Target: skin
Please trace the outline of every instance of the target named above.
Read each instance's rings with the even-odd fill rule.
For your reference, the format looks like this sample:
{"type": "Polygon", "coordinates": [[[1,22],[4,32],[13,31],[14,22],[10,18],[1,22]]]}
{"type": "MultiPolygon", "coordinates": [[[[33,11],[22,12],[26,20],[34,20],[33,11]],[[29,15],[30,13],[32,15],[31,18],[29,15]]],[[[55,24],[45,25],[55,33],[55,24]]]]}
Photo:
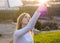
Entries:
{"type": "MultiPolygon", "coordinates": [[[[30,19],[30,17],[26,15],[25,15],[22,20],[22,28],[26,26],[28,23],[30,19]]],[[[29,30],[29,32],[33,38],[34,34],[32,30],[29,30]]]]}
{"type": "Polygon", "coordinates": [[[25,15],[22,20],[22,28],[25,27],[28,23],[30,19],[27,15],[25,15]]]}
{"type": "MultiPolygon", "coordinates": [[[[26,26],[28,23],[30,19],[30,17],[26,15],[25,15],[22,20],[22,28],[26,26]]],[[[33,33],[31,29],[29,32],[33,37],[33,33]]]]}

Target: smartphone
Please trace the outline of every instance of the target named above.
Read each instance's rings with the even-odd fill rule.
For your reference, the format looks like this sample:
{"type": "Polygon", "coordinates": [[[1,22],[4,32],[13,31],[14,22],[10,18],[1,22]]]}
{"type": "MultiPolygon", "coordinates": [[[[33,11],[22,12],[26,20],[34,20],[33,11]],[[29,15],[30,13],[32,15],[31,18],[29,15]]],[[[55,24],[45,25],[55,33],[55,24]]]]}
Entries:
{"type": "Polygon", "coordinates": [[[48,13],[47,10],[47,6],[45,5],[41,5],[40,8],[41,15],[46,15],[48,13]]]}

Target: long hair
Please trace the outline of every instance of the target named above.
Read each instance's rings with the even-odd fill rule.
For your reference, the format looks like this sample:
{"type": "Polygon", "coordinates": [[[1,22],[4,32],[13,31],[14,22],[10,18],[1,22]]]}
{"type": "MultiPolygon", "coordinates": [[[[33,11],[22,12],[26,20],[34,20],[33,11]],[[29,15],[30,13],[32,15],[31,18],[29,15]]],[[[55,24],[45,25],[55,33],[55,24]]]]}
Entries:
{"type": "Polygon", "coordinates": [[[18,30],[22,28],[22,20],[26,14],[29,18],[31,18],[29,14],[27,13],[23,13],[20,15],[19,16],[17,19],[16,30],[18,30]]]}

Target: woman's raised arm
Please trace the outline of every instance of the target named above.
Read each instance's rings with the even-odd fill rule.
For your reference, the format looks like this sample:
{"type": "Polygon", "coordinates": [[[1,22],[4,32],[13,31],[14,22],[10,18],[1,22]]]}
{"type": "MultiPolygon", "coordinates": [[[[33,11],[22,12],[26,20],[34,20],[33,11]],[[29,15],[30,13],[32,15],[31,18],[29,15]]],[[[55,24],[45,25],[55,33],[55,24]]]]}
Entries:
{"type": "Polygon", "coordinates": [[[19,37],[21,37],[22,36],[30,30],[33,29],[38,19],[41,14],[39,8],[40,10],[40,6],[35,12],[34,14],[27,25],[28,26],[26,26],[23,28],[19,30],[17,30],[14,34],[14,36],[19,37]]]}

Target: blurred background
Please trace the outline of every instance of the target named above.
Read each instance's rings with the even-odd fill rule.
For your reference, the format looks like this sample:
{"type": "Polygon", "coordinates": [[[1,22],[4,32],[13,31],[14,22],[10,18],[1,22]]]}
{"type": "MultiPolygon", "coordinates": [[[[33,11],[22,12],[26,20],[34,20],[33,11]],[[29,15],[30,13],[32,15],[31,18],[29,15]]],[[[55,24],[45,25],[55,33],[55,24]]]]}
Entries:
{"type": "MultiPolygon", "coordinates": [[[[23,6],[20,6],[20,7],[12,7],[12,8],[10,7],[9,2],[8,0],[0,0],[0,33],[2,34],[0,36],[2,37],[0,39],[1,41],[0,41],[1,43],[5,43],[6,42],[7,43],[7,40],[8,40],[8,43],[10,42],[11,39],[12,39],[12,37],[15,30],[15,26],[16,26],[16,20],[17,20],[17,18],[21,13],[26,12],[29,13],[31,15],[31,18],[35,11],[36,11],[36,10],[40,5],[41,4],[41,0],[21,0],[23,4],[23,6]],[[3,41],[5,41],[3,42],[3,41]],[[6,39],[6,40],[5,39],[6,39]]],[[[56,31],[60,31],[60,0],[50,0],[47,2],[47,11],[49,12],[46,15],[42,15],[39,18],[35,26],[36,29],[34,32],[37,33],[37,34],[42,31],[43,32],[43,31],[46,32],[46,31],[55,31],[56,32],[56,31]]],[[[44,43],[40,41],[37,41],[35,40],[35,43],[38,43],[39,42],[39,43],[44,43]]],[[[42,0],[42,2],[44,2],[44,0],[42,0]]],[[[59,43],[59,41],[57,43],[59,43]]],[[[53,43],[55,43],[54,41],[53,43]]],[[[60,33],[59,33],[60,34],[60,33]]],[[[60,38],[60,37],[59,37],[60,38]]],[[[43,38],[42,38],[43,39],[43,38]]],[[[60,39],[59,39],[60,40],[60,39]]],[[[47,42],[46,43],[47,43],[47,42]]],[[[52,42],[51,42],[52,43],[52,42]]]]}
{"type": "MultiPolygon", "coordinates": [[[[32,16],[38,7],[39,7],[41,2],[39,1],[41,0],[22,0],[23,6],[11,8],[10,9],[9,5],[10,7],[9,2],[8,0],[0,0],[0,22],[10,21],[15,22],[16,22],[17,17],[21,14],[21,13],[26,12],[28,13],[32,16]]],[[[50,27],[52,26],[53,28],[57,28],[59,27],[56,27],[60,25],[60,0],[50,0],[46,3],[48,4],[47,7],[48,14],[44,15],[42,15],[39,19],[42,25],[44,25],[45,22],[46,25],[44,26],[52,24],[50,27]],[[53,25],[58,25],[54,27],[53,25]]]]}

